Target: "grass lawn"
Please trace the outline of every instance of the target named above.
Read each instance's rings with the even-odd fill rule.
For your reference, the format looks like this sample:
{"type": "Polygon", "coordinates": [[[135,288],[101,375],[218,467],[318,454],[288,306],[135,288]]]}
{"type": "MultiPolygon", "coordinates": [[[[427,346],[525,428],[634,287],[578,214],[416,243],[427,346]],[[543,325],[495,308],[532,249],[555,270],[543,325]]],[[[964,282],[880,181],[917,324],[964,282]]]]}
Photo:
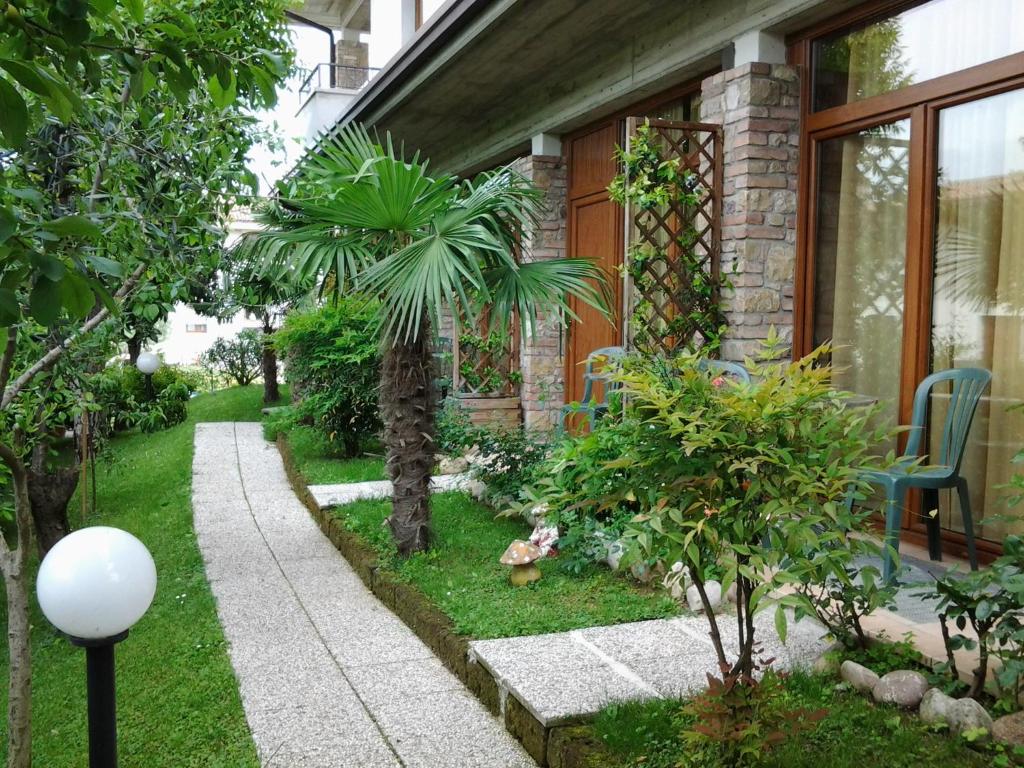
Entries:
{"type": "MultiPolygon", "coordinates": [[[[153,606],[116,651],[121,765],[151,768],[256,768],[258,762],[247,725],[193,531],[190,501],[194,424],[199,421],[260,420],[262,388],[254,386],[201,395],[190,401],[188,422],[152,435],[130,433],[114,438],[106,455],[97,464],[98,507],[85,524],[118,526],[138,536],[152,551],[158,570],[158,588],[153,606]]],[[[84,653],[59,637],[35,607],[33,618],[33,764],[50,768],[79,768],[87,763],[87,746],[84,653]]],[[[7,675],[6,642],[2,646],[0,668],[4,682],[7,675]]],[[[77,498],[71,505],[73,524],[79,527],[77,498]]],[[[6,682],[0,686],[0,705],[6,708],[6,682]]]]}
{"type": "MultiPolygon", "coordinates": [[[[766,757],[767,768],[861,768],[878,765],[887,768],[917,768],[921,766],[956,766],[960,768],[979,768],[993,765],[994,754],[973,750],[962,741],[928,731],[917,718],[892,707],[876,705],[865,697],[835,689],[837,681],[829,677],[794,674],[786,682],[786,706],[794,709],[827,710],[829,714],[814,727],[781,744],[766,757]]],[[[618,768],[727,768],[719,761],[700,759],[693,748],[683,744],[680,734],[690,724],[679,714],[683,704],[677,700],[614,705],[601,713],[594,724],[595,730],[617,759],[614,763],[618,768]]]]}
{"type": "Polygon", "coordinates": [[[328,441],[311,427],[298,425],[287,428],[287,437],[296,465],[308,484],[337,484],[386,479],[384,467],[384,460],[382,456],[366,456],[353,459],[346,459],[332,455],[332,449],[328,441]]]}
{"type": "Polygon", "coordinates": [[[433,495],[433,548],[427,553],[400,560],[382,522],[390,510],[390,503],[382,500],[362,501],[340,507],[334,512],[347,528],[359,534],[380,553],[383,564],[401,577],[417,586],[452,619],[459,634],[479,639],[543,633],[676,615],[678,609],[662,590],[642,588],[604,568],[593,567],[578,576],[565,573],[556,557],[541,560],[542,580],[526,587],[514,588],[509,583],[509,566],[499,565],[499,559],[512,539],[529,537],[530,529],[520,520],[495,517],[492,509],[459,492],[433,495]]]}

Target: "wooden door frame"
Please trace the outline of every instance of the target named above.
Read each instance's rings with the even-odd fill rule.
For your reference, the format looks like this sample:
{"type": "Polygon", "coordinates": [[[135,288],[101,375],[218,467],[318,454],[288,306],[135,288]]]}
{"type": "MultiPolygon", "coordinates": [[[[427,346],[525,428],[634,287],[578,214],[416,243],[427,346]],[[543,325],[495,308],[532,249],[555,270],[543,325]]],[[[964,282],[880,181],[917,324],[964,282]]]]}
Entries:
{"type": "MultiPolygon", "coordinates": [[[[924,4],[928,0],[879,0],[806,29],[789,39],[788,61],[801,69],[801,98],[800,159],[798,175],[797,258],[794,292],[794,360],[812,351],[814,338],[814,273],[819,143],[896,119],[911,119],[908,179],[908,215],[900,392],[898,407],[900,423],[910,423],[913,396],[919,382],[929,374],[936,200],[937,142],[939,114],[942,109],[1024,87],[1024,53],[1014,54],[892,92],[813,112],[812,45],[816,38],[924,4]]],[[[920,494],[912,493],[902,523],[907,540],[925,544],[926,538],[920,519],[920,494]]],[[[944,550],[957,555],[966,554],[965,537],[956,531],[943,530],[944,550]]],[[[978,539],[979,552],[990,557],[1001,552],[1001,543],[978,539]]],[[[900,447],[905,446],[906,434],[900,436],[900,447]]]]}

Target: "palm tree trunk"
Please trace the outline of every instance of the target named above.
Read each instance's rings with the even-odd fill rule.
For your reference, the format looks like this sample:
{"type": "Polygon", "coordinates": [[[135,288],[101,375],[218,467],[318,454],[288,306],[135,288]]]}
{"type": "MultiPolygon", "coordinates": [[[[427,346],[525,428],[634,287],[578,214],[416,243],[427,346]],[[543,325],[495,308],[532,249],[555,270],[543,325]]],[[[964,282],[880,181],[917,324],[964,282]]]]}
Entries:
{"type": "Polygon", "coordinates": [[[429,489],[434,459],[434,401],[432,386],[429,321],[424,317],[416,339],[412,341],[401,339],[386,341],[383,355],[380,403],[383,422],[388,474],[393,484],[392,512],[387,521],[400,554],[404,556],[428,549],[430,534],[430,504],[429,489]]]}
{"type": "Polygon", "coordinates": [[[269,321],[265,319],[263,326],[261,364],[264,382],[264,395],[263,399],[265,404],[277,402],[280,398],[278,376],[278,365],[272,337],[275,330],[269,321]]]}

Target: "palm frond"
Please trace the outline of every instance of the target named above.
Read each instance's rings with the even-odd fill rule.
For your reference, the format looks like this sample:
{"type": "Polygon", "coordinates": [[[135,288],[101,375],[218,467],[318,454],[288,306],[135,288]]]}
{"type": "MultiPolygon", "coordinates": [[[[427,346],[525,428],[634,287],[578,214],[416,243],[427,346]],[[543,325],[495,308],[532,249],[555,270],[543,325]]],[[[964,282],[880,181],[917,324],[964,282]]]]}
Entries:
{"type": "Polygon", "coordinates": [[[591,259],[558,259],[554,260],[521,263],[512,267],[501,265],[485,270],[484,277],[488,290],[492,318],[518,317],[523,333],[532,335],[536,330],[536,321],[539,314],[554,310],[563,324],[566,316],[578,320],[570,305],[569,298],[574,297],[595,308],[610,320],[612,300],[610,287],[602,269],[591,259]]]}

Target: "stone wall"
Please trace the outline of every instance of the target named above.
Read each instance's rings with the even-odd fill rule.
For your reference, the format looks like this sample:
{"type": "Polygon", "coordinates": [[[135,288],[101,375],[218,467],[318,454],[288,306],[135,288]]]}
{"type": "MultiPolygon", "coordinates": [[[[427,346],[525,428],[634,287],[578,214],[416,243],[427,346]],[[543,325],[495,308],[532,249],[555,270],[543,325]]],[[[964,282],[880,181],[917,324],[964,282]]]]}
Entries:
{"type": "MultiPolygon", "coordinates": [[[[556,424],[564,401],[564,356],[562,330],[556,318],[547,316],[538,322],[534,336],[520,340],[520,365],[522,374],[521,397],[524,424],[529,428],[546,429],[556,424]]],[[[514,167],[544,192],[544,211],[537,229],[528,235],[523,244],[523,257],[526,262],[562,258],[566,255],[566,167],[564,159],[558,156],[529,155],[516,160],[514,167]]]]}
{"type": "Polygon", "coordinates": [[[724,173],[722,247],[722,271],[731,278],[734,288],[723,297],[729,326],[722,348],[723,359],[737,360],[756,353],[772,325],[788,340],[792,337],[795,264],[800,87],[797,69],[784,65],[751,63],[711,76],[702,83],[702,120],[724,126],[724,173]]]}

